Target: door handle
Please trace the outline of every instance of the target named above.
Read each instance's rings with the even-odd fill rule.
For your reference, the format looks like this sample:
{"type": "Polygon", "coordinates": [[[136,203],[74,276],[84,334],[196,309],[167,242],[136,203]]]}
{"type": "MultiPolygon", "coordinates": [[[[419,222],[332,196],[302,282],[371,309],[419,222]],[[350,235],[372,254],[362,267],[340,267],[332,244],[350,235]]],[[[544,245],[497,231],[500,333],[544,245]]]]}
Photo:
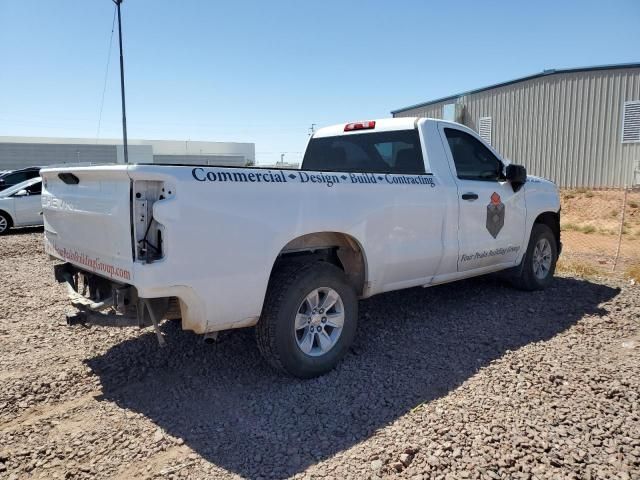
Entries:
{"type": "Polygon", "coordinates": [[[464,200],[470,201],[477,200],[478,198],[478,194],[470,192],[468,192],[463,194],[462,194],[461,198],[464,200]]]}

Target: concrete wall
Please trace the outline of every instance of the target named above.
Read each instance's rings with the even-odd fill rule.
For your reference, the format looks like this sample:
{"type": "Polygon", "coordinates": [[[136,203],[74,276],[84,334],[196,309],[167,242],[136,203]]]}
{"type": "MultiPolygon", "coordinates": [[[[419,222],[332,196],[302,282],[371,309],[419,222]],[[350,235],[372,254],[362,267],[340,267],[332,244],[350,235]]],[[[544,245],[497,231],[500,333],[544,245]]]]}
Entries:
{"type": "MultiPolygon", "coordinates": [[[[153,163],[153,147],[150,145],[128,145],[128,157],[129,163],[153,163]]],[[[124,163],[124,148],[121,144],[116,146],[116,150],[117,154],[116,159],[117,163],[124,163]]]]}
{"type": "Polygon", "coordinates": [[[454,103],[463,104],[463,123],[477,131],[479,117],[492,117],[492,144],[501,154],[515,163],[524,164],[530,173],[549,178],[562,187],[622,187],[640,184],[640,143],[621,143],[622,109],[625,101],[640,100],[640,68],[619,68],[615,69],[552,74],[435,103],[395,112],[394,116],[412,116],[442,118],[443,105],[454,103]]]}
{"type": "Polygon", "coordinates": [[[181,164],[204,165],[216,165],[239,166],[245,166],[247,165],[245,157],[241,155],[234,156],[232,155],[200,155],[196,154],[194,155],[153,155],[153,163],[160,164],[181,164]]]}
{"type": "Polygon", "coordinates": [[[163,140],[144,140],[153,146],[153,151],[154,155],[209,155],[227,157],[242,157],[255,164],[255,144],[251,143],[219,142],[185,141],[163,140]]]}

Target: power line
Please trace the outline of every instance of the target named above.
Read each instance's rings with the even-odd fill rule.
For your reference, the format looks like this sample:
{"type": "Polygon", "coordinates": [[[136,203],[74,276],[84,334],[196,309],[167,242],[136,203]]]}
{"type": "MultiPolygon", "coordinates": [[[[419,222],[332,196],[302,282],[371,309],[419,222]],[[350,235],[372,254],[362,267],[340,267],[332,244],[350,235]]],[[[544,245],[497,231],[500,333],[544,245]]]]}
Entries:
{"type": "Polygon", "coordinates": [[[100,132],[101,124],[101,119],[103,111],[104,102],[108,76],[109,67],[111,55],[113,36],[115,27],[116,7],[114,7],[114,13],[112,21],[112,26],[109,44],[105,73],[100,107],[98,125],[96,135],[96,144],[98,141],[100,132]]]}

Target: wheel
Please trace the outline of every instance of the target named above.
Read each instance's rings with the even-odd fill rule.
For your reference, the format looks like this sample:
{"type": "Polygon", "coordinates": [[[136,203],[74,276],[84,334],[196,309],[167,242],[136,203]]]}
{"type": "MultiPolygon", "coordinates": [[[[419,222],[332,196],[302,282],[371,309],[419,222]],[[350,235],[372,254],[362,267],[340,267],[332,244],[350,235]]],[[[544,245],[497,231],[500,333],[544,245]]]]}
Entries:
{"type": "Polygon", "coordinates": [[[523,264],[520,269],[520,273],[512,281],[516,287],[525,290],[541,290],[547,287],[552,281],[558,257],[556,239],[551,229],[547,226],[543,224],[534,224],[532,230],[526,254],[523,259],[523,264]]]}
{"type": "Polygon", "coordinates": [[[6,213],[2,212],[0,212],[0,235],[5,234],[8,232],[12,225],[12,223],[11,219],[6,213]]]}
{"type": "Polygon", "coordinates": [[[261,316],[256,328],[257,345],[264,358],[275,368],[290,375],[301,378],[312,378],[328,372],[333,369],[346,353],[355,336],[357,321],[357,298],[343,271],[337,267],[326,262],[284,264],[277,268],[270,281],[261,316]]]}

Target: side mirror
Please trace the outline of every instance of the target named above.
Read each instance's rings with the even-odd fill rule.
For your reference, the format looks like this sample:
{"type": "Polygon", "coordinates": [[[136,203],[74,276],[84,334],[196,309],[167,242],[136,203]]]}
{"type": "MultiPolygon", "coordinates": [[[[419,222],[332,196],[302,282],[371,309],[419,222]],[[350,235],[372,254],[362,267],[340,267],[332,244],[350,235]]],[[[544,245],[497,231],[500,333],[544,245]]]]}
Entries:
{"type": "Polygon", "coordinates": [[[19,197],[28,196],[29,194],[27,190],[25,189],[21,189],[23,190],[20,190],[14,194],[15,197],[19,197]]]}
{"type": "Polygon", "coordinates": [[[506,168],[506,178],[512,185],[514,192],[516,192],[526,183],[527,175],[526,168],[521,165],[509,164],[506,168]]]}

